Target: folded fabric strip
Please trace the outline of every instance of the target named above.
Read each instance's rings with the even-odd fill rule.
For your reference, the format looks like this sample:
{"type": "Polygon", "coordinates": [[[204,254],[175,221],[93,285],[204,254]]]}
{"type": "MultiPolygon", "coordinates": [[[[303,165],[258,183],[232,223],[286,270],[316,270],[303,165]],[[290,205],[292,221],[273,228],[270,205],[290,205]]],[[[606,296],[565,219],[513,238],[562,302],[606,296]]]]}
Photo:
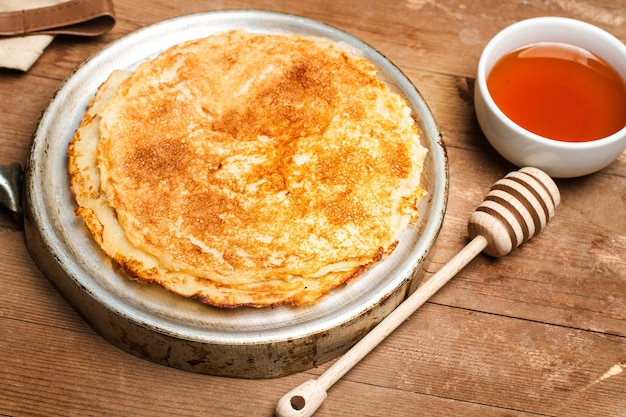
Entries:
{"type": "Polygon", "coordinates": [[[19,70],[26,72],[34,64],[54,38],[54,35],[32,35],[34,36],[12,37],[13,38],[0,39],[0,67],[19,70]]]}

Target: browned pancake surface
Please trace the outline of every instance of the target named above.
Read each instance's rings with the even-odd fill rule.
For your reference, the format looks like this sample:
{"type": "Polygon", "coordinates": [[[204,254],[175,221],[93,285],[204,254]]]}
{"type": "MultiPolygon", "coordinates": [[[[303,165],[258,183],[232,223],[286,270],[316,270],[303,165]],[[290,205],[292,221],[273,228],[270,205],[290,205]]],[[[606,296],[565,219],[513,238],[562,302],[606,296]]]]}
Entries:
{"type": "Polygon", "coordinates": [[[137,279],[158,283],[173,292],[219,306],[310,303],[390,253],[396,245],[399,234],[417,217],[416,203],[424,195],[419,183],[425,153],[406,103],[377,79],[372,64],[331,43],[297,36],[263,35],[234,31],[178,45],[138,67],[135,72],[111,78],[101,89],[70,147],[70,173],[80,210],[94,236],[102,229],[116,229],[110,239],[96,237],[106,253],[137,279]]]}

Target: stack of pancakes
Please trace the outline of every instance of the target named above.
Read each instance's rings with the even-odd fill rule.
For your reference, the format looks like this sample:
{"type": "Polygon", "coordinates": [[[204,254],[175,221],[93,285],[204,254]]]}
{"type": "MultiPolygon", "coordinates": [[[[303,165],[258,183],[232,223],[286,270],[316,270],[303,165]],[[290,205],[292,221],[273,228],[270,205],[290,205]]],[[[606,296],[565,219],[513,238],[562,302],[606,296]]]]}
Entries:
{"type": "Polygon", "coordinates": [[[394,251],[400,234],[417,218],[417,204],[424,194],[420,179],[426,151],[420,144],[419,132],[406,102],[378,79],[373,64],[329,41],[295,35],[260,34],[232,31],[176,45],[131,72],[114,71],[92,99],[68,150],[72,190],[78,205],[76,211],[104,252],[133,279],[161,285],[169,291],[220,307],[312,304],[338,286],[355,277],[394,251]]]}

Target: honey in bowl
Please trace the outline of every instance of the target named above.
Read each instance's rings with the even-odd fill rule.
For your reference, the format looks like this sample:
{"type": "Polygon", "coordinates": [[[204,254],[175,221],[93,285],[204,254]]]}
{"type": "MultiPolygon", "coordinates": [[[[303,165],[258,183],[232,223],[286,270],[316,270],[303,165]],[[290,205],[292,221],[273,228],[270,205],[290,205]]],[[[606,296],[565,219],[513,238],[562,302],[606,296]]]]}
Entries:
{"type": "Polygon", "coordinates": [[[487,87],[496,104],[510,119],[523,128],[541,136],[556,140],[571,142],[580,142],[596,140],[609,136],[626,126],[626,83],[614,68],[588,51],[568,44],[547,42],[534,44],[515,50],[501,58],[493,67],[487,78],[487,87]]]}

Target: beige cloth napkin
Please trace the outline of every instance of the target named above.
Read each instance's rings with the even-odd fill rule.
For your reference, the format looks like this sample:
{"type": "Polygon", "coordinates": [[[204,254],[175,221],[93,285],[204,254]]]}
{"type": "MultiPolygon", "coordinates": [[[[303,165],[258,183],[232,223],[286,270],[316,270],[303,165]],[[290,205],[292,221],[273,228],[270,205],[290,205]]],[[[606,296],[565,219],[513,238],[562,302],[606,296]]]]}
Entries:
{"type": "Polygon", "coordinates": [[[27,71],[52,41],[57,34],[92,37],[101,35],[109,31],[115,24],[115,14],[112,0],[0,0],[0,67],[10,68],[27,71]]]}
{"type": "MultiPolygon", "coordinates": [[[[32,35],[28,36],[19,36],[4,38],[0,38],[0,67],[23,71],[27,71],[37,60],[54,38],[54,35],[32,35]]],[[[34,9],[59,4],[69,0],[0,0],[0,12],[5,12],[34,9]]]]}

